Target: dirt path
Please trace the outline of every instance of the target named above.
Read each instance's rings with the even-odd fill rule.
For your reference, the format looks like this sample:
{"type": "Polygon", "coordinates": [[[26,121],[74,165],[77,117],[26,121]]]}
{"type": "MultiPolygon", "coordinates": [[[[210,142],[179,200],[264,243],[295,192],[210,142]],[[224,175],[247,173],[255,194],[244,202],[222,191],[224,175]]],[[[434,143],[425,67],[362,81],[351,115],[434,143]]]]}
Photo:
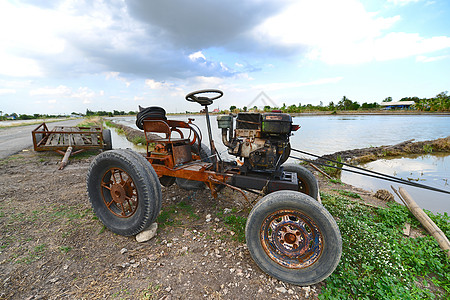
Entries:
{"type": "MultiPolygon", "coordinates": [[[[33,124],[35,125],[29,125],[13,127],[0,128],[0,159],[3,159],[22,150],[27,148],[32,147],[33,144],[31,132],[39,125],[33,124]]],[[[74,120],[70,120],[48,123],[50,129],[56,126],[75,126],[83,120],[76,119],[74,120]]]]}

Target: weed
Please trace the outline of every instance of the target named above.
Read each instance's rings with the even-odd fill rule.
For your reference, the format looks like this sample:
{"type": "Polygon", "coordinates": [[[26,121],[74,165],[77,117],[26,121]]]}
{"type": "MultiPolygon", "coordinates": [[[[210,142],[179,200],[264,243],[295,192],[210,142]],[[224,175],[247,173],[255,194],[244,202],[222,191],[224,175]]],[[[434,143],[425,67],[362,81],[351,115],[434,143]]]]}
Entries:
{"type": "Polygon", "coordinates": [[[103,225],[99,232],[99,234],[100,234],[104,233],[106,229],[107,229],[105,225],[103,225]]]}
{"type": "Polygon", "coordinates": [[[155,285],[154,287],[151,283],[146,290],[145,288],[141,293],[141,295],[140,299],[143,300],[159,299],[159,293],[161,292],[160,287],[160,285],[155,285]]]}
{"type": "Polygon", "coordinates": [[[341,184],[342,185],[343,184],[340,179],[332,178],[328,180],[331,181],[329,182],[336,184],[341,184]]]}
{"type": "Polygon", "coordinates": [[[24,263],[29,264],[40,259],[44,253],[47,247],[47,245],[45,244],[41,244],[37,246],[36,246],[33,251],[28,251],[26,256],[16,261],[16,263],[24,263]]]}
{"type": "MultiPolygon", "coordinates": [[[[326,299],[421,299],[446,298],[450,296],[450,265],[446,256],[432,237],[405,238],[400,231],[406,221],[416,226],[420,226],[410,212],[404,207],[395,203],[389,204],[387,208],[369,208],[349,200],[344,197],[322,193],[322,200],[324,205],[337,220],[342,235],[343,249],[341,260],[335,271],[326,281],[326,285],[319,298],[326,299]],[[444,295],[434,295],[432,286],[437,286],[446,291],[444,295]],[[426,279],[427,285],[420,284],[426,279]]],[[[450,228],[450,220],[447,214],[435,216],[430,213],[430,217],[442,226],[447,232],[450,228]]]]}
{"type": "Polygon", "coordinates": [[[134,137],[131,141],[132,143],[136,145],[140,144],[145,145],[147,141],[146,141],[145,137],[141,136],[138,136],[134,137]]]}
{"type": "Polygon", "coordinates": [[[247,218],[245,217],[240,216],[232,214],[229,214],[225,215],[221,212],[217,214],[220,219],[221,217],[226,225],[227,225],[228,229],[235,233],[232,236],[232,238],[240,242],[245,242],[245,228],[247,220],[247,218]]]}
{"type": "Polygon", "coordinates": [[[182,224],[181,219],[188,219],[199,220],[199,215],[195,214],[192,206],[183,201],[182,201],[174,205],[171,205],[162,209],[160,214],[157,218],[157,222],[163,227],[165,225],[178,225],[182,224]],[[177,218],[178,213],[182,214],[177,218]]]}
{"type": "Polygon", "coordinates": [[[67,254],[72,248],[69,246],[62,246],[60,247],[59,248],[59,249],[62,253],[67,254]]]}
{"type": "Polygon", "coordinates": [[[339,190],[338,193],[344,196],[347,196],[352,198],[361,199],[361,196],[358,194],[357,193],[345,190],[339,190]]]}
{"type": "Polygon", "coordinates": [[[423,151],[426,153],[431,153],[433,152],[432,145],[430,144],[427,145],[426,143],[424,146],[423,144],[423,151]]]}

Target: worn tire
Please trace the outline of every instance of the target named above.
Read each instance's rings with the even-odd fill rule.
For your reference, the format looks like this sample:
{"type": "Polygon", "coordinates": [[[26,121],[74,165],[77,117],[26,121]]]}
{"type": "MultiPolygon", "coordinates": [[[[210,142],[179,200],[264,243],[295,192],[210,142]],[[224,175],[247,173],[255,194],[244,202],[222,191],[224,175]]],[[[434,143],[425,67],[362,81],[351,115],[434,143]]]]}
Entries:
{"type": "Polygon", "coordinates": [[[319,203],[312,198],[300,192],[283,190],[274,192],[262,198],[255,206],[250,213],[246,225],[246,242],[252,258],[263,271],[282,281],[298,285],[310,285],[315,284],[325,279],[334,271],[338,264],[342,253],[342,239],[338,226],[329,212],[319,203]]]}
{"type": "Polygon", "coordinates": [[[176,179],[175,177],[169,176],[165,176],[165,175],[159,178],[159,180],[161,185],[165,187],[169,187],[173,185],[175,183],[176,179]]]}
{"type": "Polygon", "coordinates": [[[136,159],[136,163],[139,164],[144,167],[144,168],[148,174],[148,176],[152,179],[149,183],[153,185],[153,187],[157,194],[156,198],[160,200],[157,202],[157,206],[154,212],[156,215],[152,216],[153,219],[156,219],[160,212],[162,204],[162,193],[161,188],[157,181],[153,180],[154,178],[158,178],[158,176],[155,171],[151,164],[142,154],[138,153],[137,152],[130,149],[118,149],[119,151],[123,151],[130,154],[131,155],[136,159]]]}
{"type": "Polygon", "coordinates": [[[299,183],[299,189],[298,191],[308,195],[317,200],[319,196],[319,187],[318,182],[313,173],[304,167],[297,164],[288,163],[283,165],[283,171],[294,172],[297,174],[297,178],[299,183]]]}
{"type": "Polygon", "coordinates": [[[107,151],[108,150],[112,150],[112,140],[111,133],[110,129],[103,129],[102,133],[103,141],[104,145],[103,150],[107,151]]]}
{"type": "Polygon", "coordinates": [[[94,211],[96,215],[108,229],[117,234],[127,236],[135,235],[143,230],[153,223],[159,213],[161,205],[161,193],[158,178],[151,165],[142,156],[142,160],[128,150],[111,150],[100,154],[91,162],[87,177],[87,187],[88,195],[94,211]],[[148,165],[144,164],[144,161],[148,163],[148,165]]]}
{"type": "MultiPolygon", "coordinates": [[[[200,181],[191,180],[183,178],[176,178],[176,182],[178,186],[186,190],[198,190],[206,188],[204,182],[200,181]]],[[[201,160],[204,162],[211,162],[211,152],[209,148],[205,145],[201,144],[200,150],[196,144],[193,145],[191,145],[191,151],[196,154],[200,156],[201,160]]]]}

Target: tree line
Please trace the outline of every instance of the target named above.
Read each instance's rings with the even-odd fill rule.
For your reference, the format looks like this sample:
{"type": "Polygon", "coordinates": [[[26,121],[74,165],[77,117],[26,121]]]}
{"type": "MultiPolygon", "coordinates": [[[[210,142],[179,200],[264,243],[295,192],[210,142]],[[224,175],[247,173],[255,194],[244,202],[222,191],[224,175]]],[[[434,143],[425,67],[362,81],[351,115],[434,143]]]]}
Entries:
{"type": "MultiPolygon", "coordinates": [[[[307,105],[298,104],[286,105],[284,102],[282,107],[273,107],[266,105],[262,110],[256,106],[239,108],[233,105],[229,110],[223,110],[218,113],[223,113],[244,111],[245,112],[250,110],[255,111],[265,111],[280,110],[287,113],[297,113],[313,111],[353,111],[376,110],[381,109],[381,105],[376,102],[370,103],[365,102],[361,104],[348,98],[344,95],[341,100],[336,103],[332,101],[325,105],[321,101],[319,105],[305,104],[307,105]]],[[[405,101],[414,101],[414,105],[410,109],[419,111],[440,112],[450,112],[450,96],[446,90],[433,97],[429,98],[409,97],[405,97],[399,100],[400,102],[405,101]]],[[[0,110],[0,120],[6,120],[10,119],[17,120],[44,119],[68,117],[68,115],[30,114],[5,113],[0,110]]],[[[104,111],[93,111],[87,108],[85,113],[72,112],[70,116],[78,117],[101,116],[110,116],[108,117],[127,115],[136,115],[137,111],[129,111],[129,112],[114,110],[112,112],[104,111]]],[[[381,102],[393,102],[392,97],[387,97],[381,102]]]]}
{"type": "MultiPolygon", "coordinates": [[[[262,110],[265,111],[280,110],[287,113],[299,113],[307,111],[351,111],[378,110],[382,108],[382,106],[376,102],[371,103],[365,102],[361,104],[358,102],[352,100],[345,96],[343,96],[341,100],[336,103],[332,101],[327,105],[323,105],[322,101],[317,105],[308,104],[304,105],[300,103],[297,105],[293,104],[287,106],[284,102],[282,107],[273,107],[266,105],[262,110]]],[[[399,102],[408,101],[414,101],[414,105],[411,106],[411,110],[437,112],[446,112],[450,111],[450,97],[447,91],[440,93],[434,97],[430,98],[406,97],[399,100],[399,102]]],[[[245,106],[241,109],[233,105],[230,107],[229,111],[233,112],[238,111],[261,111],[256,105],[250,108],[245,106]]],[[[387,97],[381,102],[393,102],[392,97],[387,97]]]]}
{"type": "Polygon", "coordinates": [[[103,111],[94,111],[87,109],[85,113],[72,112],[70,115],[62,114],[55,115],[41,114],[23,114],[11,113],[11,114],[0,112],[0,120],[21,120],[44,119],[59,118],[74,117],[79,117],[102,116],[109,116],[109,117],[125,115],[135,115],[138,113],[134,111],[124,112],[126,111],[120,111],[114,110],[113,112],[103,111]]]}

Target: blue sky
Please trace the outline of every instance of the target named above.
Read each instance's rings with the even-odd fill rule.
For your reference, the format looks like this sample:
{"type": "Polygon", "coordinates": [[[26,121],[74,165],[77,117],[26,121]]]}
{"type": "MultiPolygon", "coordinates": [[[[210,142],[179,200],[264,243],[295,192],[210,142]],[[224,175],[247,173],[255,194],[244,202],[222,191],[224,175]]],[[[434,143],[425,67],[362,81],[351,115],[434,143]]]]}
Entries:
{"type": "MultiPolygon", "coordinates": [[[[204,0],[167,0],[163,1],[113,0],[94,1],[72,0],[39,1],[35,0],[0,1],[0,110],[4,113],[27,113],[65,114],[89,110],[137,110],[137,106],[163,106],[168,112],[192,111],[201,109],[200,105],[184,101],[185,94],[198,89],[213,88],[224,90],[224,96],[213,104],[212,108],[228,108],[232,105],[240,107],[249,105],[262,91],[277,105],[335,103],[345,96],[354,101],[362,102],[380,102],[388,96],[396,100],[407,96],[431,97],[450,89],[450,1],[392,0],[387,1],[327,0],[232,0],[226,1],[204,0]]],[[[255,101],[256,106],[264,105],[263,101],[255,101]]]]}

